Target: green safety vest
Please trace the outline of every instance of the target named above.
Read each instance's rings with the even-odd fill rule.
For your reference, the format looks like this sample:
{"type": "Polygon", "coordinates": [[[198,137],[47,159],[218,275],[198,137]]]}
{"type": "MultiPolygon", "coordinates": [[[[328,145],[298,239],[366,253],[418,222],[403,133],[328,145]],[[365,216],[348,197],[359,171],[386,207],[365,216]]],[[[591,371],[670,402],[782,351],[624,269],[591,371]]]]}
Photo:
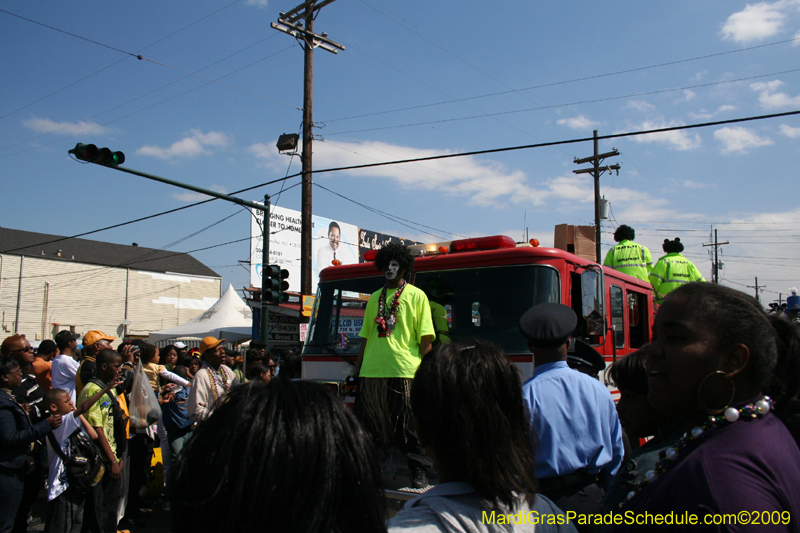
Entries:
{"type": "Polygon", "coordinates": [[[648,280],[648,274],[653,267],[651,256],[649,250],[645,247],[629,240],[622,240],[608,252],[603,263],[604,266],[609,266],[616,270],[647,282],[648,280]]]}
{"type": "Polygon", "coordinates": [[[649,275],[649,279],[654,289],[656,303],[660,304],[668,293],[683,284],[698,281],[706,281],[695,265],[690,261],[686,259],[679,253],[670,253],[659,259],[649,275]]]}

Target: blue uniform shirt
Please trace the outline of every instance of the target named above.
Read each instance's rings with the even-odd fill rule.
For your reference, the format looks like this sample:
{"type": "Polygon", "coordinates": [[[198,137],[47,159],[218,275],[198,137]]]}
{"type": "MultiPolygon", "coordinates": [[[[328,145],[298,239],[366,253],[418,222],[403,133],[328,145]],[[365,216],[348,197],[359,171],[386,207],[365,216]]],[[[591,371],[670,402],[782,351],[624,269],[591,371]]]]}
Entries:
{"type": "Polygon", "coordinates": [[[597,380],[570,368],[564,360],[536,366],[533,377],[523,384],[523,398],[532,416],[532,426],[539,444],[534,450],[535,462],[535,473],[538,479],[567,475],[584,468],[588,474],[600,474],[603,488],[608,489],[622,461],[624,453],[621,427],[612,397],[608,389],[597,380]]]}

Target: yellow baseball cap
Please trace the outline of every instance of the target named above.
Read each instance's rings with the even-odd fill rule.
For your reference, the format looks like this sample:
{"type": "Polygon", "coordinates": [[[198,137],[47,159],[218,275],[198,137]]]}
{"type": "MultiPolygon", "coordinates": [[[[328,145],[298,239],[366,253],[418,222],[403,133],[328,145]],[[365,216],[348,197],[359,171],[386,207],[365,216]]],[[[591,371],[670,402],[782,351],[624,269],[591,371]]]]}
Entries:
{"type": "Polygon", "coordinates": [[[89,346],[94,344],[100,340],[113,341],[116,337],[108,335],[101,331],[97,330],[90,330],[84,335],[83,340],[83,346],[89,346]]]}
{"type": "Polygon", "coordinates": [[[208,349],[216,348],[216,347],[226,341],[226,339],[218,339],[214,337],[209,336],[202,339],[202,341],[199,349],[202,356],[208,349]]]}

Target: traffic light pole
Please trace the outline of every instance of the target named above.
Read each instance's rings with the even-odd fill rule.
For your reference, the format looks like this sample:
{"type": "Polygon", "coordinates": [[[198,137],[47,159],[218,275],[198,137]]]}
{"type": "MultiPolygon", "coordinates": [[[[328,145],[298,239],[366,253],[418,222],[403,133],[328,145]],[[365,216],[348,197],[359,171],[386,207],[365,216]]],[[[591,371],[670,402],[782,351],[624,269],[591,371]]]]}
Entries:
{"type": "Polygon", "coordinates": [[[110,166],[97,163],[103,166],[156,181],[203,194],[263,212],[264,214],[262,226],[262,292],[260,318],[261,318],[260,328],[262,340],[266,343],[268,338],[268,319],[269,315],[268,306],[264,296],[268,277],[269,245],[270,209],[270,195],[265,195],[263,205],[200,187],[132,169],[118,166],[110,166]]]}

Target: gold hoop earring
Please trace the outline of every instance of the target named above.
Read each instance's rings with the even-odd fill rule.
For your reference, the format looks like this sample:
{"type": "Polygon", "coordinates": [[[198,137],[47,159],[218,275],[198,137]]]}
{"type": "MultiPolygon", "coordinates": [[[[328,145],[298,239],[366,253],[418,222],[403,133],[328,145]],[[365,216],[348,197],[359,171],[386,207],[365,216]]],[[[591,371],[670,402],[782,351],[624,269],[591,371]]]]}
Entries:
{"type": "Polygon", "coordinates": [[[699,404],[703,411],[710,415],[716,415],[724,412],[733,401],[735,396],[735,384],[731,381],[725,378],[725,372],[720,370],[710,373],[705,377],[703,379],[698,386],[697,395],[699,404]],[[706,384],[708,379],[713,376],[721,376],[726,383],[730,384],[731,390],[730,398],[724,406],[720,408],[709,407],[703,398],[703,389],[706,384]]]}

